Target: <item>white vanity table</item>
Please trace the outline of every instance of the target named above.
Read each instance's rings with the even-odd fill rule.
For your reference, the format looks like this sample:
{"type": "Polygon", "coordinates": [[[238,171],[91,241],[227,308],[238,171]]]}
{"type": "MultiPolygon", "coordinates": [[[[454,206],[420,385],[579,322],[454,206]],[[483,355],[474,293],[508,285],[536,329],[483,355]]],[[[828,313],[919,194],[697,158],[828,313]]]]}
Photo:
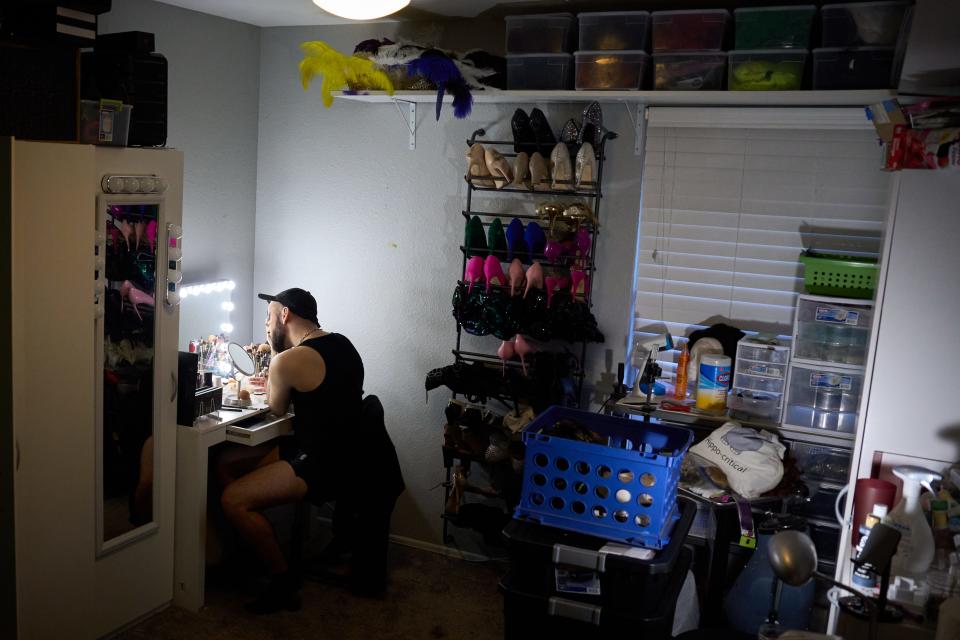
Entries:
{"type": "Polygon", "coordinates": [[[233,442],[253,447],[293,432],[292,413],[279,418],[270,414],[266,405],[255,404],[238,411],[222,410],[200,417],[193,426],[177,425],[176,522],[174,561],[174,587],[173,600],[176,605],[197,612],[204,604],[208,460],[209,448],[223,442],[233,442]]]}

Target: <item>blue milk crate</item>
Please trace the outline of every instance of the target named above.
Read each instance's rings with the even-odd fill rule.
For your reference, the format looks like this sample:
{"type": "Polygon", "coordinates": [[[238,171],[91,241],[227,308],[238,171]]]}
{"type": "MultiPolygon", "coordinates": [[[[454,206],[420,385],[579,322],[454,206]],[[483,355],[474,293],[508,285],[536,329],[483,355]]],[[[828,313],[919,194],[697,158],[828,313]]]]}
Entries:
{"type": "Polygon", "coordinates": [[[659,549],[668,544],[674,523],[679,517],[676,498],[681,462],[693,439],[692,431],[684,428],[652,424],[556,406],[551,406],[523,429],[522,438],[526,446],[522,495],[514,516],[562,529],[579,532],[637,546],[659,549]],[[571,421],[606,439],[607,444],[597,444],[550,435],[558,421],[571,421]]]}

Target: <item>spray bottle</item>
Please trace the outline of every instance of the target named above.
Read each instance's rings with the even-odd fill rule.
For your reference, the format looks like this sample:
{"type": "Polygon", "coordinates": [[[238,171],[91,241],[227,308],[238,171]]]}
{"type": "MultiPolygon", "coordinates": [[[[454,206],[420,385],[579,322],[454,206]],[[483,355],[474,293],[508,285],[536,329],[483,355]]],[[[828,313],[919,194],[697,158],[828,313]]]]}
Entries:
{"type": "Polygon", "coordinates": [[[932,482],[942,480],[941,474],[921,467],[907,465],[895,467],[892,473],[903,481],[901,502],[882,521],[901,532],[901,538],[896,554],[893,559],[892,575],[923,577],[929,568],[935,556],[935,548],[933,532],[924,515],[920,502],[920,496],[922,487],[933,493],[932,482]]]}

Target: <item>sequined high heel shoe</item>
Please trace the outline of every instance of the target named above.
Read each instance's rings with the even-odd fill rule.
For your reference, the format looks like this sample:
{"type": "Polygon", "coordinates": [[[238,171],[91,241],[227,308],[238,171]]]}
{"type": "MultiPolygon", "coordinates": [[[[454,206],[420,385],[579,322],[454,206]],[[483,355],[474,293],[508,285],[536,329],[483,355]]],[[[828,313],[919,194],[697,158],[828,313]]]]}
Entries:
{"type": "Polygon", "coordinates": [[[514,150],[517,154],[522,152],[528,155],[537,151],[537,143],[536,136],[530,122],[529,116],[521,109],[517,109],[514,114],[511,121],[511,125],[514,141],[514,150]]]}
{"type": "Polygon", "coordinates": [[[549,154],[557,142],[552,129],[542,111],[538,108],[533,108],[530,113],[530,125],[534,133],[538,150],[541,155],[545,156],[549,154]]]}
{"type": "Polygon", "coordinates": [[[593,147],[590,143],[584,142],[577,153],[575,163],[575,184],[578,189],[586,189],[591,190],[595,189],[596,173],[596,160],[593,147]]]}
{"type": "Polygon", "coordinates": [[[552,180],[551,185],[554,190],[571,190],[573,187],[573,175],[569,152],[565,143],[557,143],[553,149],[550,156],[550,161],[552,180]]]}
{"type": "Polygon", "coordinates": [[[575,156],[579,144],[578,140],[580,129],[579,125],[572,119],[569,119],[565,124],[560,133],[560,142],[566,144],[571,157],[575,156]]]}
{"type": "Polygon", "coordinates": [[[602,110],[599,103],[595,101],[587,105],[583,110],[578,141],[581,145],[585,142],[591,143],[594,149],[595,153],[599,153],[601,149],[601,142],[606,131],[603,126],[602,110]]]}

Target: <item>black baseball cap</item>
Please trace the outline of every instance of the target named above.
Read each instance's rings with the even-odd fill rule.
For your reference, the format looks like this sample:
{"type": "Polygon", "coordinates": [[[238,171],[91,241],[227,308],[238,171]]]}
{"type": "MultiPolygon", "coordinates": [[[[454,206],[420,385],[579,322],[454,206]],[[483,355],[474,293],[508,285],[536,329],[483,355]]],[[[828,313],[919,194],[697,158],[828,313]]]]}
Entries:
{"type": "Polygon", "coordinates": [[[282,291],[275,295],[271,295],[262,293],[258,294],[258,298],[268,301],[275,301],[288,308],[291,312],[304,319],[318,324],[317,311],[317,304],[315,299],[308,291],[298,288],[291,288],[282,291]]]}

